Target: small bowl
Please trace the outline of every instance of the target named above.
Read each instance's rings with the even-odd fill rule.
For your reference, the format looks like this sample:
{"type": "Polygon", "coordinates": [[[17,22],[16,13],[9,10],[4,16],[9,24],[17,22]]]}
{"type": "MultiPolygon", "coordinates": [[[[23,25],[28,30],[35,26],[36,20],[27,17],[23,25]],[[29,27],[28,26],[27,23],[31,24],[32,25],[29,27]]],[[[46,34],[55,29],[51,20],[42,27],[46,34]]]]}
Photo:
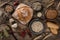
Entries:
{"type": "Polygon", "coordinates": [[[49,20],[53,20],[56,19],[58,16],[58,11],[55,9],[47,9],[45,12],[45,18],[49,20]],[[57,13],[55,18],[54,17],[52,18],[47,18],[47,15],[46,15],[48,11],[49,10],[53,10],[57,13]]]}
{"type": "Polygon", "coordinates": [[[40,2],[36,1],[37,2],[32,2],[32,5],[31,6],[34,11],[40,11],[42,8],[42,4],[40,2]]]}
{"type": "Polygon", "coordinates": [[[33,18],[29,24],[28,23],[29,28],[32,33],[32,34],[36,34],[37,35],[43,33],[45,29],[43,21],[38,18],[34,18],[34,20],[33,18]],[[42,30],[39,32],[34,32],[31,27],[32,23],[36,21],[40,21],[43,25],[43,30],[42,30]]]}
{"type": "Polygon", "coordinates": [[[14,10],[13,6],[9,4],[5,4],[4,7],[5,12],[8,13],[12,13],[14,10]],[[12,8],[8,11],[6,10],[8,10],[7,7],[10,8],[8,7],[12,8]]]}

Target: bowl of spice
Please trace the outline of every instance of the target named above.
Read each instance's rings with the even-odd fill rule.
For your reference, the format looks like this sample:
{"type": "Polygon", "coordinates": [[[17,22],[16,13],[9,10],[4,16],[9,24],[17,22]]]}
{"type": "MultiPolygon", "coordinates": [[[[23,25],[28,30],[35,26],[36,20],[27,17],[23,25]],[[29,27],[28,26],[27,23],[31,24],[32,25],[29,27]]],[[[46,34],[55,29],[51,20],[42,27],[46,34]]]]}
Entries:
{"type": "Polygon", "coordinates": [[[44,25],[42,21],[38,18],[33,19],[29,24],[29,27],[31,31],[33,34],[37,34],[37,35],[42,33],[44,29],[44,25]]]}
{"type": "Polygon", "coordinates": [[[58,14],[57,10],[53,9],[49,9],[47,10],[45,15],[47,19],[56,19],[58,15],[58,14]]]}
{"type": "Polygon", "coordinates": [[[40,2],[33,2],[32,5],[33,10],[38,11],[42,9],[42,6],[40,2]]]}
{"type": "Polygon", "coordinates": [[[8,4],[6,4],[4,9],[6,9],[4,10],[8,13],[12,13],[14,9],[12,5],[8,4]]]}

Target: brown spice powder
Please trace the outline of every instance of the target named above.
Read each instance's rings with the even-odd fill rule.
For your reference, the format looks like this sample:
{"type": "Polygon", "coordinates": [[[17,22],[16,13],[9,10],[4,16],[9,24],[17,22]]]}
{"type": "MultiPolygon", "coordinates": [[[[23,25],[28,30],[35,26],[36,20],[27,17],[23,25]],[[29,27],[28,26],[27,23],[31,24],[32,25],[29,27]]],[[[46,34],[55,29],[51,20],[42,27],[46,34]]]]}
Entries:
{"type": "Polygon", "coordinates": [[[50,10],[52,9],[48,10],[47,9],[46,16],[48,19],[55,19],[56,18],[58,13],[57,12],[56,10],[50,10]]]}

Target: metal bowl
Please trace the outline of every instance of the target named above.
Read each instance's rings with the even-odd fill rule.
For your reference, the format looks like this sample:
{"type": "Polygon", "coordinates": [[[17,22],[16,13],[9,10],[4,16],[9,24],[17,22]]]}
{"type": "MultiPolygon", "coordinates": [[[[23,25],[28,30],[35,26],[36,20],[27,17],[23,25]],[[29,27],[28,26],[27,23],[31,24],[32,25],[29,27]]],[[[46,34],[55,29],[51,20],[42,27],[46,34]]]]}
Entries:
{"type": "Polygon", "coordinates": [[[33,18],[29,24],[28,23],[29,28],[32,33],[32,34],[36,34],[37,35],[43,33],[45,29],[44,24],[44,22],[38,18],[34,18],[34,20],[33,18]],[[43,30],[42,30],[39,32],[34,32],[31,27],[31,25],[34,24],[32,23],[36,21],[40,21],[43,25],[43,30]]]}

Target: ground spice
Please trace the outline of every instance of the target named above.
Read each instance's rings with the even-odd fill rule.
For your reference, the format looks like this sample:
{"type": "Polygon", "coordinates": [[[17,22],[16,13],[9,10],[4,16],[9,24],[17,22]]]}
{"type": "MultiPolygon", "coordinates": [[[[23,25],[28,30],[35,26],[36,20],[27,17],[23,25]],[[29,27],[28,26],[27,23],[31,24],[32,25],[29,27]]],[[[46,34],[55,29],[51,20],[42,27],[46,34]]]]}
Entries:
{"type": "Polygon", "coordinates": [[[32,8],[36,11],[42,10],[41,9],[42,7],[40,2],[35,2],[32,4],[32,8]]]}
{"type": "Polygon", "coordinates": [[[11,13],[13,11],[13,7],[10,5],[6,5],[5,10],[7,13],[11,13]]]}
{"type": "Polygon", "coordinates": [[[57,13],[58,14],[56,10],[50,10],[52,9],[48,10],[47,10],[46,14],[46,18],[51,19],[55,19],[57,17],[57,13]]]}

